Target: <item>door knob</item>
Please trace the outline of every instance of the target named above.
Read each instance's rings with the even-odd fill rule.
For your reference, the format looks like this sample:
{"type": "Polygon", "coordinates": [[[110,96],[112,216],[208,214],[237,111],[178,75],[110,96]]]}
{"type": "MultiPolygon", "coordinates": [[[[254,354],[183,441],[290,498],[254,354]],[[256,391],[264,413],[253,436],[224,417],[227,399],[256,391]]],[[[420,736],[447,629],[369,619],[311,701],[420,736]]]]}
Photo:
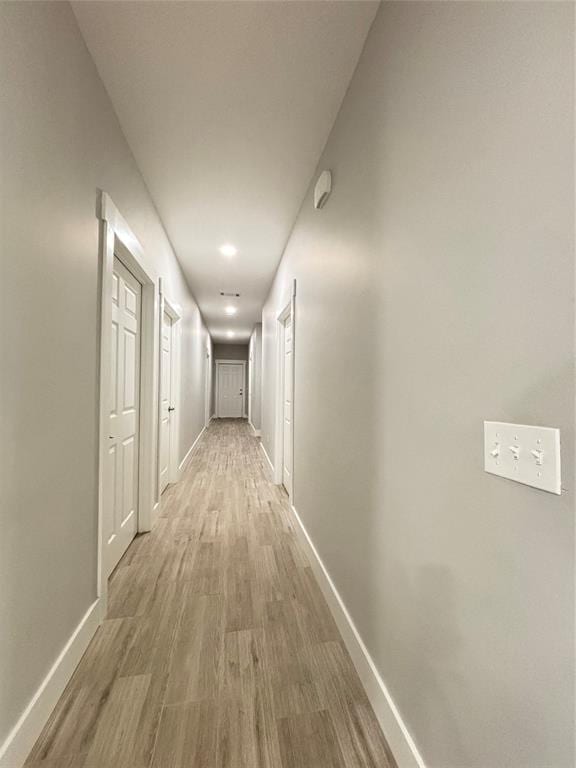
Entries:
{"type": "Polygon", "coordinates": [[[174,411],[175,409],[176,408],[171,406],[169,407],[168,408],[168,412],[174,411]]]}

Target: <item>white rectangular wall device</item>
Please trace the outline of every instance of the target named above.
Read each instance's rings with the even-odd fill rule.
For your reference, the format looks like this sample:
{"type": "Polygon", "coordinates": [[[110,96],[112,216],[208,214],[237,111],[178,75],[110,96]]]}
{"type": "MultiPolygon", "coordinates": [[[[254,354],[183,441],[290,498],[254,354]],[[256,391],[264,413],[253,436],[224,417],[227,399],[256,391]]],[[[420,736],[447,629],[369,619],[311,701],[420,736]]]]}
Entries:
{"type": "Polygon", "coordinates": [[[556,494],[561,494],[560,430],[555,428],[521,425],[497,422],[484,421],[484,451],[485,471],[524,484],[556,494]]]}

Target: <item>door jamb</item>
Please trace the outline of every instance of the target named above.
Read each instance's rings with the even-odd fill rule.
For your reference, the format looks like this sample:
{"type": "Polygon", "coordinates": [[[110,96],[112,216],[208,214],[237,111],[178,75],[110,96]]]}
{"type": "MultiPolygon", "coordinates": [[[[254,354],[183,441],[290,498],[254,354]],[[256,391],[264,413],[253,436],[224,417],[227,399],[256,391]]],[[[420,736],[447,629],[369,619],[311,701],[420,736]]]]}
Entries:
{"type": "MultiPolygon", "coordinates": [[[[160,299],[159,326],[159,382],[162,382],[162,367],[161,340],[163,316],[165,311],[172,319],[171,350],[171,367],[170,376],[171,398],[170,406],[174,408],[173,412],[176,416],[170,426],[169,464],[168,469],[168,483],[175,483],[180,479],[179,460],[179,443],[181,396],[181,343],[182,331],[181,327],[182,313],[181,307],[169,299],[164,292],[164,282],[161,277],[159,281],[160,299]]],[[[161,389],[158,385],[158,400],[157,453],[158,457],[157,466],[157,492],[159,495],[160,483],[160,434],[161,412],[160,407],[161,389]]]]}
{"type": "Polygon", "coordinates": [[[215,374],[216,378],[215,387],[215,404],[216,418],[221,418],[219,414],[219,364],[235,364],[242,365],[242,374],[243,378],[242,393],[242,418],[246,418],[246,365],[247,361],[243,360],[228,360],[220,359],[215,361],[215,374]]]}
{"type": "Polygon", "coordinates": [[[208,428],[212,417],[211,410],[212,378],[212,346],[209,336],[206,343],[205,366],[206,366],[205,375],[205,428],[208,428]]]}
{"type": "Polygon", "coordinates": [[[294,446],[295,420],[295,351],[296,325],[295,321],[296,299],[296,279],[292,283],[292,290],[290,300],[277,315],[276,332],[277,345],[276,354],[276,390],[274,463],[273,482],[277,485],[283,485],[284,425],[284,336],[286,319],[291,315],[292,335],[292,409],[291,429],[292,455],[292,469],[290,487],[287,491],[291,505],[294,505],[294,467],[295,463],[294,446]]]}
{"type": "Polygon", "coordinates": [[[253,385],[252,381],[254,370],[254,363],[253,359],[254,355],[254,344],[253,335],[251,335],[248,347],[248,364],[247,383],[246,387],[247,391],[247,413],[248,423],[251,428],[254,429],[252,425],[252,393],[253,385]]]}
{"type": "Polygon", "coordinates": [[[157,274],[147,261],[141,245],[109,196],[103,191],[100,196],[97,214],[100,221],[100,268],[99,283],[100,301],[99,422],[98,477],[97,594],[100,600],[102,618],[106,615],[108,578],[104,566],[104,541],[105,466],[108,441],[109,404],[111,396],[110,377],[112,278],[114,256],[116,255],[142,285],[141,309],[140,400],[138,502],[137,532],[149,531],[159,511],[160,501],[154,486],[157,441],[158,339],[159,295],[157,274]]]}

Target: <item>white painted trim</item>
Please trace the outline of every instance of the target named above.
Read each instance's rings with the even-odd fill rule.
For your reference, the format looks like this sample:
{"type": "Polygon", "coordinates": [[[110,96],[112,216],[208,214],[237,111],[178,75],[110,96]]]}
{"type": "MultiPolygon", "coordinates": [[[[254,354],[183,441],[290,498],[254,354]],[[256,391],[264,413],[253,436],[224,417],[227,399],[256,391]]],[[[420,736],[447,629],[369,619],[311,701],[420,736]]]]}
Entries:
{"type": "Polygon", "coordinates": [[[263,452],[272,474],[274,474],[274,466],[264,446],[264,444],[261,440],[260,445],[260,446],[263,452]]]}
{"type": "Polygon", "coordinates": [[[259,437],[261,436],[261,430],[255,428],[253,424],[252,424],[250,420],[248,420],[248,423],[254,435],[254,436],[259,437]]]}
{"type": "Polygon", "coordinates": [[[212,347],[210,337],[208,337],[206,345],[205,366],[206,366],[205,375],[205,427],[207,428],[210,422],[213,417],[210,413],[212,386],[212,370],[213,366],[212,361],[212,347]]]}
{"type": "Polygon", "coordinates": [[[274,461],[274,484],[283,485],[284,424],[284,337],[286,320],[290,317],[292,328],[292,432],[291,438],[292,444],[292,470],[290,486],[287,490],[291,505],[294,501],[294,473],[295,459],[294,444],[295,422],[295,368],[296,320],[295,314],[296,308],[296,282],[295,278],[292,282],[291,298],[287,305],[278,313],[276,326],[277,330],[276,338],[277,342],[276,357],[275,428],[274,461]]]}
{"type": "Polygon", "coordinates": [[[399,768],[427,768],[390,694],[353,621],[314,544],[294,506],[290,506],[296,522],[295,531],[308,556],[311,566],[337,625],[393,755],[399,768]]]}
{"type": "Polygon", "coordinates": [[[246,387],[247,389],[247,417],[249,425],[254,429],[252,422],[252,403],[253,387],[254,365],[254,330],[250,337],[248,347],[248,370],[246,387]]]}
{"type": "MultiPolygon", "coordinates": [[[[170,429],[168,483],[174,483],[179,480],[178,449],[179,445],[181,398],[181,338],[182,334],[181,327],[182,311],[180,306],[172,301],[164,294],[162,277],[160,279],[159,354],[159,382],[162,382],[162,357],[161,350],[163,313],[167,312],[172,321],[170,388],[171,387],[171,405],[174,409],[170,429]]],[[[157,479],[157,488],[159,488],[160,478],[160,436],[161,420],[160,401],[161,397],[160,386],[158,387],[157,459],[156,463],[157,479]]]]}
{"type": "Polygon", "coordinates": [[[34,695],[0,749],[0,768],[22,768],[28,756],[88,646],[101,621],[101,604],[98,598],[90,607],[74,631],[34,695]]]}
{"type": "Polygon", "coordinates": [[[159,510],[158,484],[156,480],[158,409],[159,277],[153,267],[149,264],[142,248],[134,234],[108,195],[102,191],[97,214],[101,222],[100,237],[100,340],[98,506],[98,529],[97,582],[98,596],[102,601],[102,609],[104,616],[107,608],[107,575],[104,568],[103,517],[104,501],[106,497],[104,471],[108,441],[108,421],[110,394],[110,380],[109,371],[111,340],[111,290],[114,256],[117,256],[142,285],[141,314],[140,407],[138,509],[138,532],[149,531],[159,510]]]}
{"type": "Polygon", "coordinates": [[[242,391],[242,412],[243,416],[240,418],[246,418],[246,389],[247,385],[246,380],[246,369],[247,361],[243,360],[216,359],[215,362],[215,412],[215,418],[221,418],[219,414],[219,366],[222,364],[237,364],[242,365],[242,374],[243,378],[242,391]]]}
{"type": "Polygon", "coordinates": [[[208,427],[204,426],[192,445],[188,450],[182,461],[180,462],[179,467],[179,476],[181,477],[182,473],[186,470],[191,460],[194,451],[200,439],[208,427]]]}

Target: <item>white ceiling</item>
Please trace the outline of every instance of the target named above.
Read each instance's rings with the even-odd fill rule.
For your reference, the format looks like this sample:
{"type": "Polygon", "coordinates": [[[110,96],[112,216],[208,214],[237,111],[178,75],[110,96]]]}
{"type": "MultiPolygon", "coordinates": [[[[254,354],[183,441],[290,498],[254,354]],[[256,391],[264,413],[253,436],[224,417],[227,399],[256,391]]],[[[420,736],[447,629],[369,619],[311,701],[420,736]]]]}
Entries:
{"type": "Polygon", "coordinates": [[[353,0],[321,0],[266,2],[98,2],[87,1],[72,3],[79,25],[112,101],[124,131],[213,338],[222,342],[228,329],[236,331],[235,341],[245,343],[260,316],[261,308],[300,205],[348,85],[378,4],[353,0]],[[240,292],[237,315],[231,320],[225,316],[220,290],[240,292]],[[222,243],[232,243],[239,249],[235,258],[221,256],[218,249],[222,243]]]}

